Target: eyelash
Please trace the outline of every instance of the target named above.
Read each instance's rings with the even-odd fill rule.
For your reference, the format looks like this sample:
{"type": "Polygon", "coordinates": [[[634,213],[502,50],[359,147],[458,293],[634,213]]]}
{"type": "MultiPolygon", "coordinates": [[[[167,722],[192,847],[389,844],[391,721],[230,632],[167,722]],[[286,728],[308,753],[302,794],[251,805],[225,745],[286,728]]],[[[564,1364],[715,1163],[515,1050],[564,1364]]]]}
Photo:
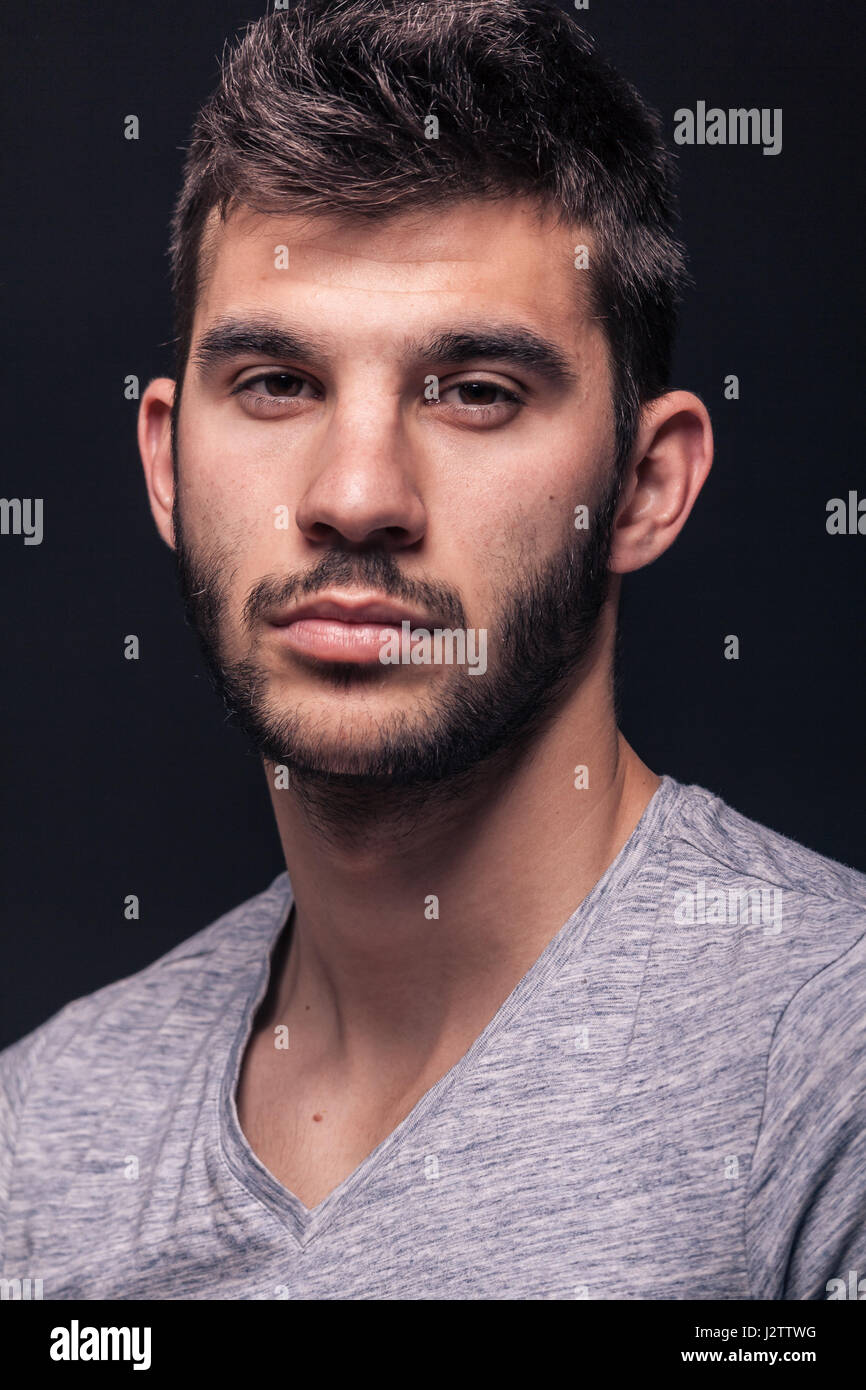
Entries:
{"type": "MultiPolygon", "coordinates": [[[[449,391],[472,385],[488,386],[502,394],[506,398],[495,405],[475,406],[462,404],[455,408],[477,420],[484,421],[497,413],[500,406],[507,404],[515,404],[522,408],[527,403],[519,394],[497,383],[486,382],[469,378],[463,381],[451,384],[445,389],[449,391]]],[[[284,376],[290,380],[312,385],[307,379],[295,373],[272,371],[245,380],[232,390],[231,395],[244,395],[256,411],[269,414],[272,419],[275,415],[267,409],[267,405],[263,406],[258,402],[273,403],[283,399],[299,399],[287,397],[263,397],[248,389],[256,384],[274,377],[284,376]]],[[[441,401],[424,399],[423,403],[424,407],[441,405],[441,401]]]]}

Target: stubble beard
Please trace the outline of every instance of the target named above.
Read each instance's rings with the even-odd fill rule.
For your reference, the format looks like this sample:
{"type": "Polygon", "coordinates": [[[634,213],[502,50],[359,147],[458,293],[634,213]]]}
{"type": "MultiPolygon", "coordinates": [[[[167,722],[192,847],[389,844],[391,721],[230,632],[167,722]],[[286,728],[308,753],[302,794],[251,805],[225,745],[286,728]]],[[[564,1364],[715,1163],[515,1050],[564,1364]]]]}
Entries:
{"type": "MultiPolygon", "coordinates": [[[[194,628],[210,678],[228,713],[263,758],[288,770],[288,782],[313,827],[335,843],[364,834],[412,837],[421,823],[494,792],[532,747],[578,679],[592,653],[610,583],[608,560],[619,487],[614,469],[590,513],[595,522],[583,533],[569,528],[556,551],[540,567],[521,561],[501,613],[488,635],[488,651],[494,657],[483,676],[457,665],[418,702],[412,715],[403,711],[383,717],[367,742],[336,745],[332,736],[314,733],[314,719],[297,708],[276,707],[268,688],[273,676],[257,658],[255,639],[243,659],[225,657],[225,634],[230,607],[226,588],[234,572],[233,555],[220,545],[192,549],[183,526],[176,475],[173,516],[177,573],[187,621],[194,628]]],[[[264,612],[332,586],[362,587],[437,614],[446,628],[466,629],[461,599],[448,587],[407,579],[392,554],[381,549],[351,552],[335,548],[325,552],[304,575],[264,577],[247,593],[241,617],[242,631],[260,630],[264,612]]],[[[381,668],[324,662],[316,667],[322,683],[322,698],[381,678],[381,668]]]]}

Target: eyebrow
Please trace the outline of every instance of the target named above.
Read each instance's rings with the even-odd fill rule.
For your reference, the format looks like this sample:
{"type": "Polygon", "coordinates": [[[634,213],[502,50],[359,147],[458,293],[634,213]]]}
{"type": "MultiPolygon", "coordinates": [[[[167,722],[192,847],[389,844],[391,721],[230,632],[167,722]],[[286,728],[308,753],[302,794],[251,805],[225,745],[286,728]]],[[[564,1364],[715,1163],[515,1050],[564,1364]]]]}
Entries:
{"type": "Polygon", "coordinates": [[[529,328],[517,325],[501,325],[473,330],[447,331],[425,340],[410,340],[405,344],[409,354],[422,363],[445,362],[460,364],[478,358],[493,358],[530,370],[555,385],[563,386],[577,383],[577,376],[564,353],[557,345],[529,328]]]}
{"type": "MultiPolygon", "coordinates": [[[[499,324],[446,330],[424,338],[405,338],[401,346],[404,355],[422,364],[448,363],[461,364],[480,358],[493,358],[533,372],[553,385],[564,386],[576,384],[578,377],[567,357],[558,345],[524,325],[499,324]]],[[[193,348],[190,358],[204,377],[210,376],[223,364],[245,355],[283,359],[325,361],[332,353],[332,345],[327,338],[302,332],[286,324],[263,320],[223,319],[210,326],[193,348]]]]}

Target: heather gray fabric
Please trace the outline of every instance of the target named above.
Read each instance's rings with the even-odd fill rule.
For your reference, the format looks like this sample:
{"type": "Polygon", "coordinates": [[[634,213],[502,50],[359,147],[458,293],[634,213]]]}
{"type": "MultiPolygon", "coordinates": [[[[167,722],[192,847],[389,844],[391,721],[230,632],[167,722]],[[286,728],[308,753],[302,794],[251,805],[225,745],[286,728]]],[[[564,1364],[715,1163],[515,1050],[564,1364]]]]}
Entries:
{"type": "Polygon", "coordinates": [[[866,878],[744,818],[706,790],[665,778],[623,851],[517,986],[470,1050],[338,1189],[310,1213],[254,1157],[238,1127],[233,1095],[242,1048],[267,982],[269,955],[292,904],[287,874],[141,972],[70,1004],[0,1056],[0,1223],[6,1279],[42,1279],[45,1299],[175,1299],[825,1299],[828,1281],[866,1275],[866,878]]]}

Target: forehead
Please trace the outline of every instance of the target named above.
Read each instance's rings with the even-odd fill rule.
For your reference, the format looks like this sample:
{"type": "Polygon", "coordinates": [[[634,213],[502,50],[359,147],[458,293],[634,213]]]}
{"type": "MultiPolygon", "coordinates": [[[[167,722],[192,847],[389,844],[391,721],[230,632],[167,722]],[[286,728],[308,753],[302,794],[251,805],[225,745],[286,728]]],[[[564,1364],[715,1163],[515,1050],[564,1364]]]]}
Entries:
{"type": "Polygon", "coordinates": [[[243,206],[231,211],[223,223],[213,209],[202,236],[201,271],[203,282],[194,322],[194,337],[214,319],[236,310],[271,306],[288,296],[294,313],[308,296],[309,306],[327,314],[329,305],[377,316],[405,327],[405,315],[424,317],[441,304],[451,313],[462,305],[474,312],[495,309],[498,317],[514,314],[565,339],[589,333],[587,270],[575,268],[575,246],[587,244],[592,262],[592,239],[588,230],[556,223],[554,215],[529,200],[514,198],[504,201],[471,201],[371,222],[323,217],[257,213],[243,206]]]}

